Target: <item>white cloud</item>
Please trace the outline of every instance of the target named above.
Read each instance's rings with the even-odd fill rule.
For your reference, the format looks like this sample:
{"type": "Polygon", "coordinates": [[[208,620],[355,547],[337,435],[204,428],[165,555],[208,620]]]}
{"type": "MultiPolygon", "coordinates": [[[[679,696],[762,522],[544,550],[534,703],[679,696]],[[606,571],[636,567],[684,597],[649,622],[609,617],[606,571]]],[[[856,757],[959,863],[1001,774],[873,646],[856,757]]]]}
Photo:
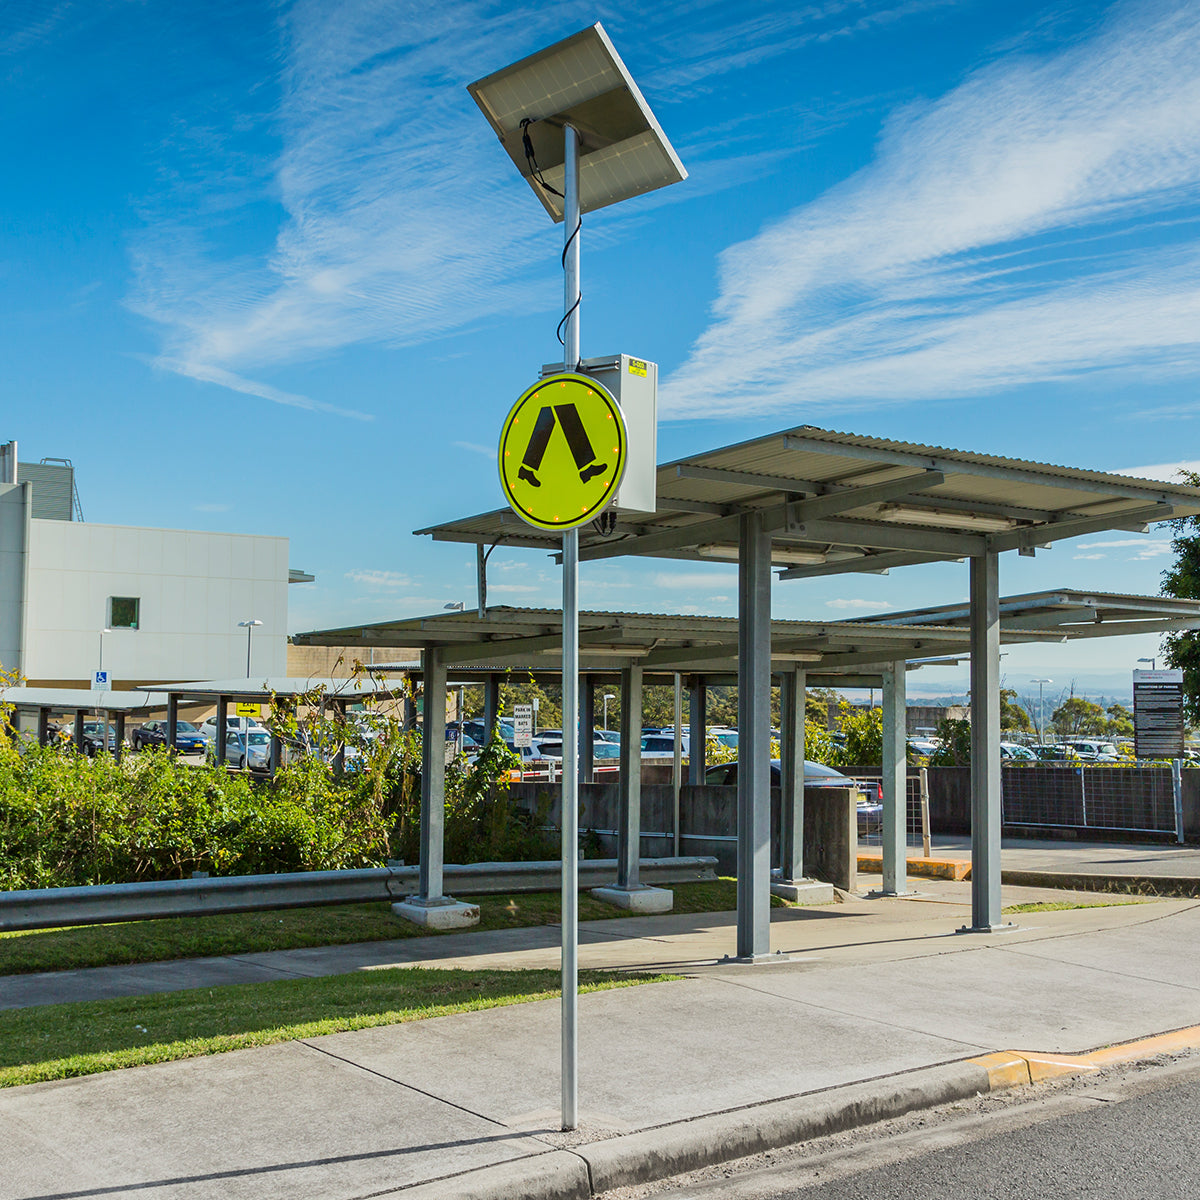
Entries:
{"type": "Polygon", "coordinates": [[[1179,475],[1184,471],[1195,473],[1200,473],[1200,460],[1179,460],[1181,461],[1145,466],[1119,469],[1116,473],[1146,479],[1177,483],[1181,482],[1179,475]]]}
{"type": "Polygon", "coordinates": [[[655,573],[649,582],[651,588],[660,588],[706,590],[725,581],[718,572],[723,571],[736,570],[736,566],[732,565],[728,568],[717,568],[713,573],[701,572],[687,572],[673,573],[664,571],[655,573]]]}
{"type": "Polygon", "coordinates": [[[1077,554],[1073,556],[1075,560],[1102,560],[1108,558],[1107,554],[1099,553],[1093,554],[1077,554]]]}
{"type": "Polygon", "coordinates": [[[394,591],[409,587],[414,582],[411,577],[400,573],[370,569],[361,569],[347,572],[345,577],[352,582],[374,591],[383,590],[394,591]]]}
{"type": "Polygon", "coordinates": [[[494,446],[486,446],[474,443],[459,441],[451,443],[456,447],[494,459],[497,455],[497,448],[494,446]]]}
{"type": "Polygon", "coordinates": [[[543,591],[543,587],[535,585],[505,584],[489,584],[488,589],[489,595],[494,593],[499,594],[537,593],[543,591]]]}
{"type": "Polygon", "coordinates": [[[893,607],[890,603],[859,598],[837,598],[826,601],[826,606],[838,610],[877,611],[885,610],[893,607]]]}
{"type": "Polygon", "coordinates": [[[883,130],[876,160],[851,178],[723,255],[713,322],[664,387],[661,412],[676,417],[743,415],[804,405],[805,411],[985,392],[1035,381],[1060,380],[1101,369],[1184,375],[1200,372],[1200,249],[1186,224],[1165,228],[1171,218],[1191,216],[1200,173],[1200,27],[1189,4],[1131,3],[1116,8],[1097,36],[1051,55],[1009,55],[976,73],[940,100],[899,111],[883,130]]]}
{"type": "MultiPolygon", "coordinates": [[[[1127,557],[1127,561],[1143,561],[1150,560],[1173,553],[1170,540],[1138,538],[1119,539],[1079,543],[1079,550],[1090,550],[1133,549],[1138,552],[1127,557]]],[[[1076,555],[1075,558],[1102,558],[1106,555],[1076,555]]]]}

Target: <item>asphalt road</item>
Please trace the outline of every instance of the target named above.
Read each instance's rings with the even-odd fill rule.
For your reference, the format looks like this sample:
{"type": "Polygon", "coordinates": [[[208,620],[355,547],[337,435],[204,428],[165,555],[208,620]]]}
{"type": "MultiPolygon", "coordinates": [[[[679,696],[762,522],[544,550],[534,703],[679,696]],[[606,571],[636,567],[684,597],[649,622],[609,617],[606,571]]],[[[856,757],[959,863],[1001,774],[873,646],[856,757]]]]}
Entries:
{"type": "Polygon", "coordinates": [[[653,1196],[695,1200],[1055,1200],[1169,1200],[1200,1197],[1200,1055],[1163,1063],[1119,1069],[1086,1079],[993,1095],[795,1148],[645,1188],[611,1193],[612,1200],[653,1196]]]}

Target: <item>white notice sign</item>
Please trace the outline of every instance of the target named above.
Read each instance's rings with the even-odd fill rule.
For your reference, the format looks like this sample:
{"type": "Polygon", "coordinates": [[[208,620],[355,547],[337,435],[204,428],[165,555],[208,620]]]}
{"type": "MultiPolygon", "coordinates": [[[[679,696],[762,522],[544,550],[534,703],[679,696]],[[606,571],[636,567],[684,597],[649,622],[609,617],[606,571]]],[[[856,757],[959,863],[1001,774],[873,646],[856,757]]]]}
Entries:
{"type": "Polygon", "coordinates": [[[529,704],[516,704],[513,711],[514,746],[518,748],[531,746],[533,730],[533,706],[529,704]]]}

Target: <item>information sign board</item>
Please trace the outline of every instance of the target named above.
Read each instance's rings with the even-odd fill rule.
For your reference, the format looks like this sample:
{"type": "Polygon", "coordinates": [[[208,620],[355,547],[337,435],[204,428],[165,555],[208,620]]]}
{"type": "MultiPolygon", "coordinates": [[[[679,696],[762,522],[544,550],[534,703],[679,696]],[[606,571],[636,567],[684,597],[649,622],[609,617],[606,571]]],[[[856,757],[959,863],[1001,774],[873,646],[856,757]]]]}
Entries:
{"type": "Polygon", "coordinates": [[[258,717],[260,713],[259,705],[251,703],[239,702],[236,706],[236,712],[239,717],[258,717]]]}
{"type": "Polygon", "coordinates": [[[105,670],[98,670],[94,672],[93,681],[93,690],[101,691],[104,690],[111,690],[112,680],[109,672],[105,670]]]}
{"type": "Polygon", "coordinates": [[[1133,672],[1135,750],[1136,758],[1178,759],[1183,757],[1184,742],[1183,691],[1183,671],[1168,670],[1137,670],[1133,672]]]}
{"type": "Polygon", "coordinates": [[[533,722],[533,706],[529,704],[516,704],[513,711],[514,746],[519,748],[532,746],[533,722]]]}

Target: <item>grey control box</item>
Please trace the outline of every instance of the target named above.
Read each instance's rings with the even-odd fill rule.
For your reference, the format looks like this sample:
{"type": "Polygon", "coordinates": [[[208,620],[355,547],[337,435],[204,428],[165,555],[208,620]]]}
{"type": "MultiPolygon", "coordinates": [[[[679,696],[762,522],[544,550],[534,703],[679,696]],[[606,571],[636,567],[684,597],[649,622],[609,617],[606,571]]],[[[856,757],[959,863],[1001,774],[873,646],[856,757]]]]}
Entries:
{"type": "MultiPolygon", "coordinates": [[[[613,506],[619,511],[651,513],[656,511],[657,435],[657,363],[623,354],[584,359],[580,364],[580,371],[605,387],[618,402],[626,423],[628,442],[626,471],[613,506]]],[[[540,374],[542,378],[571,369],[560,363],[543,365],[540,374]]]]}

